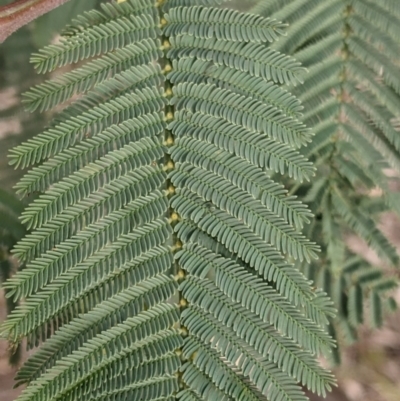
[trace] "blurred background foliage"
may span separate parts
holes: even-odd
[[[320,245],[321,249],[319,260],[308,263],[298,263],[299,269],[319,287],[323,288],[331,297],[338,312],[328,328],[340,346],[332,353],[334,363],[339,364],[343,348],[358,341],[359,326],[381,328],[385,317],[397,308],[396,299],[392,297],[399,285],[399,253],[395,246],[396,239],[387,232],[391,221],[397,221],[400,214],[400,153],[399,149],[400,85],[398,80],[400,45],[399,23],[400,19],[400,3],[392,0],[374,1],[370,0],[265,0],[259,2],[251,11],[257,14],[281,20],[289,25],[287,36],[271,45],[275,50],[292,55],[308,69],[303,84],[290,89],[302,102],[304,109],[303,121],[315,134],[312,142],[301,152],[317,166],[317,174],[311,182],[297,184],[288,180],[287,185],[292,195],[297,195],[308,204],[316,218],[307,227],[307,236]],[[367,256],[368,245],[380,256],[371,261]]]
[[[13,187],[25,172],[8,166],[8,150],[26,140],[42,130],[51,116],[49,113],[26,113],[20,101],[21,93],[44,80],[46,76],[36,74],[29,62],[30,55],[44,45],[55,40],[60,29],[81,12],[97,7],[102,0],[71,0],[62,6],[43,16],[11,36],[0,47],[0,283],[9,277],[17,267],[14,260],[10,256],[10,251],[15,243],[25,234],[25,228],[19,223],[18,216],[23,209],[25,204],[34,198],[36,194],[30,194],[28,198],[20,200],[13,193]],[[400,397],[400,312],[385,317],[383,328],[379,330],[373,330],[366,325],[361,325],[358,330],[358,341],[344,350],[341,365],[334,370],[339,382],[339,388],[327,397],[331,401],[397,401]],[[23,352],[10,353],[6,351],[6,344],[0,344],[0,401],[11,401],[17,393],[11,390],[15,371],[6,365],[17,365]],[[354,236],[349,236],[347,242],[354,254],[362,255],[371,265],[382,266],[382,262],[370,248],[364,243]],[[381,222],[382,229],[400,250],[400,226],[393,215],[387,215]],[[244,11],[251,9],[254,5],[269,0],[232,0],[228,6]],[[15,306],[0,293],[1,319]],[[400,301],[400,291],[392,293],[395,300]],[[0,6],[13,2],[8,0],[0,0]]]

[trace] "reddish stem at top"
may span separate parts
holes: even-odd
[[[7,37],[17,30],[35,19],[57,7],[65,3],[70,0],[18,0],[10,4],[0,7],[0,43],[4,42]]]

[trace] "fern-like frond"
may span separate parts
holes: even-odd
[[[295,6],[299,9],[295,13],[291,13],[291,18],[295,18],[290,26],[291,35],[281,39],[279,45],[280,51],[290,54],[304,43],[304,38],[306,37],[312,40],[322,34],[325,35],[335,32],[340,29],[341,21],[341,12],[343,7],[341,3],[336,1],[331,2],[303,1],[300,0]],[[280,19],[284,21],[287,17],[282,11],[278,13]],[[302,3],[300,8],[298,3]]]
[[[12,300],[24,299],[1,327],[1,334],[15,345],[25,338],[29,348],[41,345],[39,350],[30,356],[17,375],[17,384],[28,384],[18,400],[23,401],[147,399],[152,400],[233,400],[307,401],[302,386],[323,396],[335,383],[332,375],[318,364],[317,356],[329,353],[335,342],[324,328],[335,311],[325,292],[315,289],[294,263],[312,263],[320,248],[303,233],[313,214],[285,186],[290,178],[300,184],[311,180],[316,171],[302,148],[311,143],[313,134],[302,121],[302,102],[284,87],[301,83],[305,70],[297,60],[272,48],[285,33],[284,24],[274,19],[217,7],[223,0],[131,0],[103,5],[100,10],[86,13],[65,29],[59,43],[46,47],[31,58],[37,70],[44,73],[75,62],[67,73],[53,77],[24,96],[28,110],[45,110],[67,104],[42,133],[12,150],[9,161],[16,167],[31,167],[16,187],[19,194],[40,193],[21,214],[21,221],[32,230],[14,249],[14,254],[27,265],[4,285]],[[388,284],[375,282],[379,277],[371,275],[365,281],[382,289]],[[317,131],[324,141],[328,127],[321,125]],[[330,75],[337,65],[333,63],[320,76]],[[392,132],[379,121],[388,139]]]
[[[383,322],[383,310],[387,308],[391,298],[384,297],[385,290],[390,291],[397,287],[397,281],[393,278],[389,277],[385,277],[385,273],[379,268],[371,266],[361,258],[353,255],[344,264],[343,269],[340,275],[333,276],[329,268],[320,269],[318,265],[313,265],[308,271],[308,275],[314,279],[318,285],[323,285],[330,294],[335,304],[339,306],[337,315],[335,319],[335,327],[339,335],[348,337],[348,341],[354,341],[357,327],[360,324],[369,324],[373,327],[380,327]],[[382,291],[379,290],[380,284]]]
[[[105,300],[97,305],[87,313],[65,325],[53,336],[29,359],[18,373],[16,380],[21,382],[34,380],[42,373],[54,365],[58,359],[66,356],[84,344],[87,340],[92,338],[106,328],[111,327],[122,322],[128,317],[134,316],[146,309],[154,306],[165,301],[172,296],[176,289],[176,282],[164,275],[158,273],[168,270],[171,262],[170,258],[160,249],[153,255],[149,255],[146,259],[142,257],[136,262],[125,268],[124,272],[119,274],[120,278],[114,272],[109,278],[108,293],[103,290]],[[128,284],[122,283],[123,278],[129,280]],[[128,287],[121,292],[119,287]]]
[[[199,400],[216,399],[226,401],[233,400],[226,393],[218,388],[213,382],[210,377],[202,372],[192,364],[187,362],[181,368],[182,372],[183,370],[182,378],[191,390],[186,390],[178,394],[179,399],[185,400],[195,401]]]
[[[147,88],[132,94],[122,95],[117,98],[99,105],[83,113],[78,117],[72,117],[54,127],[47,130],[33,139],[27,141],[25,145],[18,146],[10,153],[10,163],[22,167],[26,167],[58,153],[81,140],[88,134],[92,136],[111,125],[123,120],[152,112],[161,111],[166,102],[162,91],[157,88]]]
[[[264,14],[268,13],[272,15],[279,15],[280,20],[284,21],[290,19],[295,21],[300,20],[315,8],[316,4],[317,5],[321,3],[316,0],[301,0],[294,2],[291,0],[285,0],[281,1],[277,0],[272,0],[268,2],[263,2],[255,6],[252,10],[258,14],[264,15]]]
[[[169,36],[188,35],[203,39],[215,38],[218,40],[248,42],[272,42],[276,40],[285,33],[281,22],[264,18],[256,15],[240,13],[234,10],[197,7],[178,7],[171,10],[167,15],[168,26],[164,32]]]
[[[246,98],[228,90],[219,89],[215,85],[205,84],[199,84],[184,83],[176,85],[173,102],[178,110],[187,110],[193,113],[197,108],[202,109],[204,114],[209,114],[216,117],[224,119],[235,125],[240,125],[249,130],[255,132],[266,133],[275,140],[281,143],[286,143],[293,147],[298,147],[304,145],[310,141],[310,131],[301,123],[286,116],[282,116],[274,107],[267,107],[260,102],[251,98]]]
[[[20,336],[25,336],[32,332],[38,325],[46,325],[49,319],[72,302],[81,295],[90,281],[105,275],[114,264],[121,265],[133,259],[155,247],[164,243],[171,233],[170,228],[165,220],[159,219],[151,223],[143,225],[132,233],[121,235],[118,240],[90,256],[83,262],[79,263],[63,275],[55,279],[43,289],[43,293],[39,292],[32,296],[12,314],[3,326],[7,336],[15,340]],[[61,297],[62,292],[69,295]]]
[[[230,215],[241,221],[266,242],[270,243],[283,252],[301,260],[305,258],[309,260],[316,255],[317,248],[304,237],[293,229],[282,219],[278,216],[265,210],[261,203],[257,201],[249,194],[239,189],[232,189],[231,183],[216,175],[192,166],[185,165],[171,177],[174,184],[178,187],[186,187],[207,201],[211,201],[215,206],[222,210],[226,210]],[[184,195],[172,201],[176,203],[177,211],[180,207],[178,203],[182,203],[182,208],[190,205],[184,201]],[[199,211],[191,220],[198,220],[205,215]],[[188,196],[186,201],[190,202]],[[190,200],[195,201],[194,197]]]
[[[267,357],[271,362],[275,362],[279,368],[289,372],[289,374],[311,390],[320,394],[324,394],[325,388],[329,389],[329,385],[333,383],[333,377],[326,373],[316,364],[311,355],[307,354],[294,344],[291,340],[284,338],[273,328],[268,324],[264,323],[257,315],[250,311],[235,304],[224,295],[213,289],[210,282],[207,287],[209,291],[215,295],[215,302],[214,306],[220,303],[220,308],[216,308],[212,313],[216,319],[221,319],[226,326],[224,330],[233,330],[239,338],[244,340],[255,348],[263,357]],[[204,341],[207,339],[206,335],[216,335],[211,326],[207,328],[196,325],[192,331],[193,335],[197,336]],[[209,308],[206,309],[210,312]]]
[[[128,174],[144,166],[148,166],[155,160],[160,159],[164,152],[163,146],[152,141],[151,139],[144,138],[133,145],[126,145],[120,149],[110,152],[105,156],[94,162],[87,165],[67,178],[55,184],[41,197],[33,202],[23,213],[21,217],[22,221],[30,227],[39,228],[53,219],[69,206],[78,202],[103,186],[117,179],[121,176]]]
[[[176,255],[180,258],[182,258],[181,263],[184,264],[190,274],[200,278],[204,278],[210,274],[215,275],[218,271],[223,272],[226,266],[230,266],[244,277],[246,276],[249,280],[246,280],[250,283],[252,275],[248,272],[246,273],[246,267],[238,264],[238,259],[234,262],[229,261],[229,259],[219,258],[216,250],[212,246],[208,247],[211,251],[201,245],[188,244]],[[322,326],[327,323],[327,316],[334,316],[334,310],[330,301],[323,297],[323,294],[314,294],[315,296],[309,301],[304,302],[303,306],[305,307],[308,318],[318,325]],[[239,281],[234,275],[231,277],[233,281]],[[273,323],[277,324],[277,320]]]
[[[382,258],[387,258],[393,265],[397,265],[399,258],[394,248],[379,230],[376,229],[373,221],[369,217],[364,215],[358,209],[351,209],[344,199],[340,192],[336,190],[332,195],[332,203],[335,207],[336,210],[359,235],[368,242],[372,244],[373,248],[377,250]]]
[[[165,80],[160,67],[151,63],[152,64],[139,66],[125,70],[111,78],[99,84],[88,93],[77,101],[63,110],[53,121],[52,127],[63,121],[73,117],[77,117],[82,113],[87,111],[98,104],[117,98],[122,95],[133,93],[137,89],[141,90],[150,87],[159,87],[163,85]]]
[[[88,28],[84,31],[73,36],[61,40],[60,44],[48,46],[32,56],[31,60],[36,69],[39,73],[45,73],[59,67],[102,54],[107,53],[124,46],[145,39],[155,39],[160,33],[156,20],[152,14],[142,14],[138,16],[131,15],[127,17],[123,17]]]
[[[400,30],[398,24],[399,12],[398,5],[394,3],[382,2],[384,4],[378,4],[370,0],[364,1],[357,0],[353,2],[352,6],[357,13],[361,16],[367,20],[371,21],[374,25],[383,31],[391,35],[396,39],[400,39]]]
[[[171,59],[175,59],[185,57],[195,57],[205,61],[212,61],[218,65],[224,65],[248,73],[253,76],[271,80],[276,83],[297,84],[303,81],[304,70],[297,61],[260,44],[217,40],[213,38],[209,39],[196,38],[186,35],[184,36],[171,37],[171,42],[172,48],[168,55]]]
[[[72,400],[81,395],[82,387],[70,390],[70,383],[78,378],[83,383],[90,384],[90,379],[96,372],[100,372],[112,367],[112,363],[117,360],[124,360],[130,365],[130,369],[158,357],[172,352],[180,346],[182,341],[178,332],[168,329],[178,318],[176,307],[164,305],[166,306],[157,306],[134,317],[127,319],[122,323],[96,336],[81,347],[70,356],[64,358],[40,378],[40,386],[29,387],[21,393],[20,400],[49,400],[57,396]],[[108,380],[100,386],[95,386],[94,397],[105,396],[108,392],[117,391],[129,391],[132,384],[115,381],[115,384]],[[176,378],[167,377],[154,383],[155,386],[162,386],[164,380],[169,380],[175,383],[171,391],[177,390]]]
[[[162,170],[151,167],[145,166],[119,179],[112,181],[103,187],[101,192],[91,194],[76,204],[66,209],[55,219],[44,225],[28,238],[31,242],[29,250],[35,251],[40,250],[44,252],[53,248],[53,244],[66,240],[71,235],[73,235],[86,226],[95,223],[98,219],[107,215],[107,209],[115,209],[117,210],[135,199],[149,194],[161,186],[165,181],[166,175]]]
[[[32,264],[28,263],[23,274],[14,276],[7,284],[10,295],[18,288],[18,297],[25,297],[46,284],[45,276],[50,282],[76,264],[82,262],[88,255],[101,249],[109,242],[115,241],[118,237],[143,224],[149,223],[165,214],[167,207],[167,200],[161,192],[157,191],[147,196],[138,198],[126,205],[125,209],[113,212],[83,229],[69,239],[59,244],[57,251],[50,250],[45,253],[43,249],[35,255],[35,249],[32,250],[32,243],[34,238],[27,238],[14,248],[20,259],[25,260],[28,252],[31,257],[37,256]]]
[[[39,85],[33,88],[25,94],[23,100],[28,110],[33,111],[37,109],[43,111],[67,100],[74,94],[78,94],[86,92],[94,85],[98,84],[104,81],[110,74],[114,75],[128,69],[130,67],[148,63],[162,56],[158,40],[146,39],[119,49],[92,61],[83,66],[56,78]]]
[[[118,3],[113,2],[100,4],[101,10],[91,10],[80,15],[75,19],[66,27],[62,30],[61,35],[67,37],[75,36],[79,33],[84,32],[88,29],[117,19],[122,17],[137,16],[144,14],[148,15],[149,14],[153,15],[156,21],[158,16],[157,10],[152,3],[147,0],[126,0]]]
[[[352,77],[358,77],[359,80],[363,88],[367,88],[378,100],[382,104],[395,116],[398,115],[400,104],[400,98],[395,94],[391,88],[385,85],[377,79],[372,70],[370,69],[358,60],[353,59],[346,65]]]
[[[117,97],[117,95],[124,94],[135,89],[141,89],[150,86],[160,86],[163,82],[163,76],[159,67],[151,64],[145,66],[138,66],[122,71],[104,82],[98,83],[94,89],[88,94],[61,113],[58,117],[59,121],[64,117],[71,117],[87,110],[99,103]],[[33,110],[40,107],[42,111],[56,106],[71,96],[71,89],[73,92],[73,86],[66,84],[55,85],[51,84],[44,84],[40,87],[36,87],[34,92],[28,93],[25,99],[27,104],[29,101],[29,109]]]
[[[306,209],[291,198],[285,195],[287,192],[264,174],[261,169],[234,155],[226,151],[221,150],[210,144],[205,143],[196,150],[179,146],[174,147],[171,152],[172,156],[188,162],[195,166],[202,167],[208,165],[210,170],[228,180],[237,187],[249,193],[271,211],[280,215],[292,224],[302,227],[303,223],[308,221],[309,213]],[[208,159],[203,158],[208,154]]]
[[[314,173],[314,169],[312,165],[300,155],[297,151],[283,143],[279,143],[263,135],[236,125],[230,122],[222,121],[217,117],[201,114],[192,115],[187,112],[178,112],[174,123],[169,126],[173,129],[178,138],[184,134],[187,138],[177,142],[178,147],[197,149],[195,138],[201,143],[204,142],[211,143],[228,152],[235,153],[244,159],[249,158],[251,163],[263,169],[264,168],[283,174],[287,173],[291,177],[297,180],[309,179]]]
[[[358,111],[353,105],[349,104],[344,107],[344,111],[349,121],[354,126],[347,129],[349,131],[354,127],[356,132],[351,138],[358,144],[362,141],[365,140],[381,154],[385,158],[381,163],[386,163],[390,166],[400,171],[400,153],[396,151],[390,142],[386,138],[381,135],[378,135],[370,124],[366,116],[358,112]]]
[[[200,260],[207,260],[208,265],[203,266],[206,272],[214,267],[215,281],[220,290],[228,296],[233,302],[237,302],[247,309],[259,316],[265,322],[274,325],[275,329],[302,345],[308,348],[307,343],[319,344],[311,351],[318,352],[329,345],[329,338],[325,336],[319,326],[307,318],[302,321],[296,310],[271,287],[256,277],[237,265],[221,258],[211,263],[211,256],[218,257],[209,253],[204,249],[200,249],[198,254],[192,247],[190,259],[186,253],[184,262],[186,268],[188,260],[198,268]],[[186,298],[193,303],[218,304],[212,290],[197,280],[188,278],[185,282],[183,289]],[[202,286],[207,288],[207,297],[202,297]],[[323,319],[324,310],[318,318]],[[312,308],[311,301],[308,309]]]
[[[278,287],[279,290],[293,302],[297,304],[306,302],[307,296],[309,289],[307,281],[293,269],[293,267],[285,262],[281,254],[273,247],[267,244],[248,227],[233,217],[222,211],[209,212],[206,207],[199,207],[199,200],[196,196],[186,197],[181,195],[174,200],[174,205],[186,219],[194,219],[195,223],[210,235],[216,237],[218,241],[225,245],[231,252],[238,253],[239,257],[257,271],[264,279],[274,281]],[[193,240],[187,231],[184,223],[178,226],[179,234],[187,240]]]
[[[350,85],[346,85],[345,88],[358,106],[366,115],[370,123],[377,128],[390,144],[394,146],[393,154],[396,151],[400,152],[400,137],[399,133],[392,124],[390,120],[393,116],[387,109],[376,105],[378,103],[376,97],[375,99],[371,93],[369,97],[364,96],[363,92],[354,90]]]
[[[190,57],[184,57],[173,62],[173,68],[170,74],[168,74],[168,79],[173,83],[181,81],[191,81],[198,84],[207,82],[212,83],[220,87],[225,87],[234,91],[242,95],[251,97],[276,107],[292,117],[299,118],[302,107],[298,99],[274,83],[263,79],[259,77],[252,76],[242,71],[234,69],[228,69],[225,67],[218,67],[209,62]]]
[[[114,124],[104,130],[93,137],[84,139],[76,145],[72,146],[46,161],[39,166],[33,168],[26,173],[15,187],[18,193],[22,195],[36,191],[43,192],[49,188],[53,183],[58,181],[65,175],[71,174],[100,157],[104,156],[116,147],[118,148],[122,146],[126,143],[138,141],[143,138],[150,138],[159,137],[164,132],[165,126],[164,117],[163,113],[149,113],[132,119],[128,119],[118,124]]]
[[[378,75],[382,73],[381,69],[381,65],[384,63],[385,67],[383,74],[385,80],[399,95],[400,91],[400,79],[397,73],[397,68],[386,55],[378,50],[370,44],[356,37],[348,38],[348,45],[350,50],[354,53],[355,57],[363,62]]]
[[[338,52],[342,43],[342,39],[341,35],[337,32],[328,35],[318,40],[314,40],[310,43],[305,46],[303,46],[296,52],[296,56],[298,56],[298,60],[304,64],[310,67],[315,64],[322,62],[325,62],[327,58]],[[309,75],[309,78],[312,79],[312,75]]]
[[[236,365],[244,374],[249,376],[251,380],[265,397],[275,399],[298,400],[307,400],[301,388],[297,386],[294,380],[289,379],[287,375],[281,373],[274,363],[270,362],[262,357],[233,333],[226,330],[222,332],[218,327],[218,320],[209,315],[206,315],[193,307],[184,311],[182,318],[186,325],[195,331],[194,326],[201,326],[203,332],[207,330],[202,340],[207,344],[215,340],[215,349],[234,366]],[[214,359],[208,366],[199,365],[211,373],[210,380],[217,380],[218,374],[216,370],[215,363],[218,361]],[[207,352],[198,353],[194,358],[198,365],[200,357],[206,358]]]
[[[396,195],[391,192],[389,180],[385,173],[386,167],[400,172],[399,145],[400,135],[395,123],[399,115],[399,32],[400,11],[398,2],[390,0],[378,2],[370,0],[329,1],[307,0],[273,0],[266,2],[261,1],[252,9],[254,13],[289,24],[289,35],[270,45],[274,50],[291,55],[301,62],[309,71],[301,88],[293,88],[292,92],[302,101],[305,111],[302,121],[315,132],[312,143],[299,151],[318,166],[317,180],[311,184],[299,183],[291,194],[302,194],[321,219],[307,229],[310,236],[321,245],[324,253],[320,263],[300,264],[302,271],[331,295],[339,312],[333,331],[342,338],[355,339],[357,324],[364,320],[365,303],[372,302],[374,311],[371,321],[375,324],[382,321],[383,306],[388,293],[366,290],[361,283],[363,276],[354,275],[351,283],[347,281],[344,265],[353,254],[345,242],[346,234],[352,232],[359,236],[393,267],[398,267],[398,256],[394,248],[376,226],[380,212],[390,210],[399,211],[393,201]],[[367,208],[368,201],[367,192],[375,188],[380,188],[384,195],[375,201],[377,208],[372,212]],[[370,269],[365,261],[360,270],[366,276],[378,274],[379,269]],[[389,276],[386,281],[393,284],[394,280]],[[388,284],[387,291],[393,288]]]

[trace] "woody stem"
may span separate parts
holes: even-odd
[[[5,39],[18,29],[44,14],[61,5],[67,2],[69,0],[18,0],[10,4],[0,7],[0,43],[4,42]]]

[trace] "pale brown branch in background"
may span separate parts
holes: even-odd
[[[14,3],[0,7],[0,43],[4,42],[7,37],[17,30],[35,19],[57,7],[65,3],[70,0],[16,0]]]

